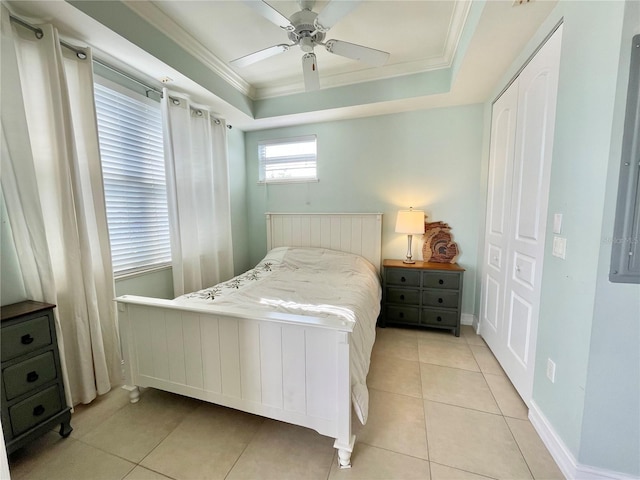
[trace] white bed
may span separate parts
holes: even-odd
[[[131,386],[157,388],[313,429],[324,435],[334,438],[340,465],[348,468],[355,439],[351,431],[352,402],[359,419],[366,422],[368,397],[365,381],[375,334],[375,323],[380,301],[381,214],[272,214],[267,214],[267,256],[254,270],[215,288],[168,300],[126,295],[118,298],[119,323],[125,366],[125,383]],[[301,265],[313,266],[316,253],[322,255],[322,263],[334,263],[346,272],[353,287],[335,287],[342,281],[338,275],[328,279],[315,270],[302,274]],[[261,306],[249,309],[244,299],[252,294]],[[331,308],[329,300],[337,290],[342,300]],[[296,288],[286,287],[285,277],[294,278]],[[132,388],[131,401],[138,401],[138,388]],[[254,284],[251,290],[244,290],[243,283]],[[339,252],[359,255],[357,259]],[[288,297],[287,288],[297,297]],[[371,282],[366,289],[360,285]]]

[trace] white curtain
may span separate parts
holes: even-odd
[[[167,190],[169,206],[174,292],[176,296],[211,286],[233,277],[233,253],[232,249],[226,124],[223,119],[218,119],[205,107],[191,104],[189,99],[165,89],[162,102],[167,180]]]
[[[27,294],[31,299],[56,304],[57,327],[69,404],[87,403],[122,381],[112,272],[93,95],[93,79],[91,53],[87,48],[85,60],[78,58],[74,52],[61,47],[56,30],[50,25],[42,25],[43,39],[37,39],[33,32],[10,22],[8,10],[2,5],[1,108],[2,132],[2,187]]]

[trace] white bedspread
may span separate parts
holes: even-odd
[[[366,377],[369,369],[371,352],[375,338],[375,327],[380,308],[381,288],[375,268],[364,258],[352,254],[319,248],[282,247],[274,249],[253,269],[228,281],[206,289],[178,297],[175,301],[189,303],[194,302],[254,310],[273,311],[322,317],[337,316],[354,324],[350,345],[351,381],[353,406],[360,421],[366,423],[368,412],[368,391],[366,385]]]

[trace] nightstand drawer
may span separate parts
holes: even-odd
[[[421,324],[425,325],[442,326],[446,326],[457,327],[458,323],[459,315],[457,312],[453,312],[441,310],[422,309],[422,319]]]
[[[433,272],[422,272],[422,286],[425,288],[457,289],[459,289],[459,283],[460,275],[455,273]]]
[[[60,393],[58,385],[55,385],[11,407],[9,411],[13,433],[16,436],[26,431],[48,418],[60,412],[61,408]]]
[[[3,372],[3,378],[7,400],[10,400],[41,386],[57,377],[53,351],[49,351],[7,368]]]
[[[71,432],[71,410],[66,404],[54,319],[54,311],[55,305],[31,300],[24,301],[4,306],[0,309],[1,318],[1,367],[2,377],[0,385],[2,391],[0,399],[5,448],[9,454],[26,445],[38,437],[51,431],[56,425],[60,425],[60,436],[67,437]]]
[[[386,301],[390,303],[399,304],[414,305],[418,306],[420,303],[420,291],[418,290],[407,289],[397,288],[386,288]]]
[[[389,269],[386,273],[386,280],[387,284],[393,285],[397,285],[419,287],[420,285],[420,272],[416,271],[401,269]]]
[[[386,309],[386,314],[385,318],[387,322],[394,323],[394,322],[406,324],[419,324],[420,320],[420,312],[419,308],[415,307],[393,306],[389,305]]]
[[[1,358],[3,362],[30,352],[47,345],[51,344],[51,334],[49,328],[49,320],[48,316],[41,316],[18,324],[2,328],[1,345],[2,349],[1,354]]]
[[[422,298],[422,306],[429,306],[447,308],[457,308],[459,301],[459,295],[457,291],[433,290],[423,291]]]

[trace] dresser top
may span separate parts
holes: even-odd
[[[433,270],[450,271],[461,272],[466,270],[455,263],[448,263],[426,262],[417,260],[412,264],[403,263],[403,260],[391,259],[383,259],[383,267],[390,267],[425,270]]]
[[[18,303],[2,306],[0,307],[1,321],[11,320],[12,319],[22,315],[29,314],[55,307],[55,305],[31,300],[26,300]]]

